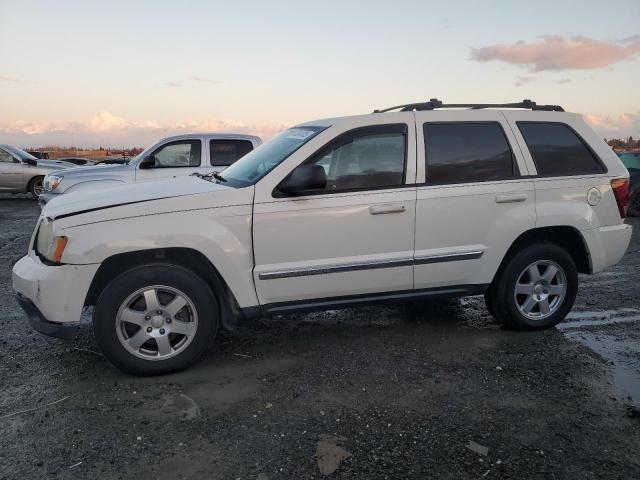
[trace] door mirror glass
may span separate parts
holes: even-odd
[[[302,165],[295,169],[279,186],[279,190],[287,194],[296,194],[313,190],[323,190],[326,186],[327,183],[325,170],[321,165]]]
[[[23,162],[29,165],[33,166],[37,166],[37,161],[33,159],[27,158],[22,160],[24,161]]]
[[[139,167],[141,169],[150,169],[155,167],[155,157],[152,155],[146,157],[140,162]]]

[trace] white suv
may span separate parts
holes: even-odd
[[[520,329],[552,328],[570,311],[578,288],[578,273],[595,273],[618,262],[629,244],[632,228],[623,222],[628,196],[628,173],[613,151],[577,116],[554,106],[539,106],[530,101],[501,105],[446,105],[434,100],[366,115],[319,120],[291,127],[212,178],[187,177],[95,192],[69,194],[45,206],[26,255],[13,268],[13,286],[36,331],[57,336],[72,336],[84,307],[94,306],[93,325],[98,344],[113,363],[127,372],[149,374],[181,370],[198,359],[221,325],[231,329],[239,317],[351,306],[367,302],[484,294],[489,311],[504,327]]]

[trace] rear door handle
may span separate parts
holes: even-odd
[[[495,200],[496,203],[510,203],[523,202],[528,198],[526,194],[522,193],[523,194],[502,194],[496,195]]]
[[[400,213],[405,211],[405,206],[401,204],[382,204],[380,205],[374,205],[369,207],[369,211],[371,215],[387,214],[392,213]]]

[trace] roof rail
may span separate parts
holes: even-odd
[[[543,111],[553,111],[564,112],[564,109],[558,105],[539,105],[530,99],[526,99],[521,102],[515,103],[493,104],[446,104],[435,98],[433,98],[426,102],[408,104],[396,106],[374,111],[373,113],[382,113],[400,109],[400,111],[423,111],[444,108],[463,108],[474,109],[497,108],[516,108]]]

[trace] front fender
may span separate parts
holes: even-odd
[[[90,264],[101,263],[111,256],[124,253],[150,249],[175,248],[188,248],[202,253],[216,268],[236,298],[240,307],[253,306],[258,304],[252,277],[253,263],[251,227],[252,215],[252,205],[234,206],[146,215],[61,228],[58,234],[67,236],[69,241],[62,257],[62,263],[75,264]]]

